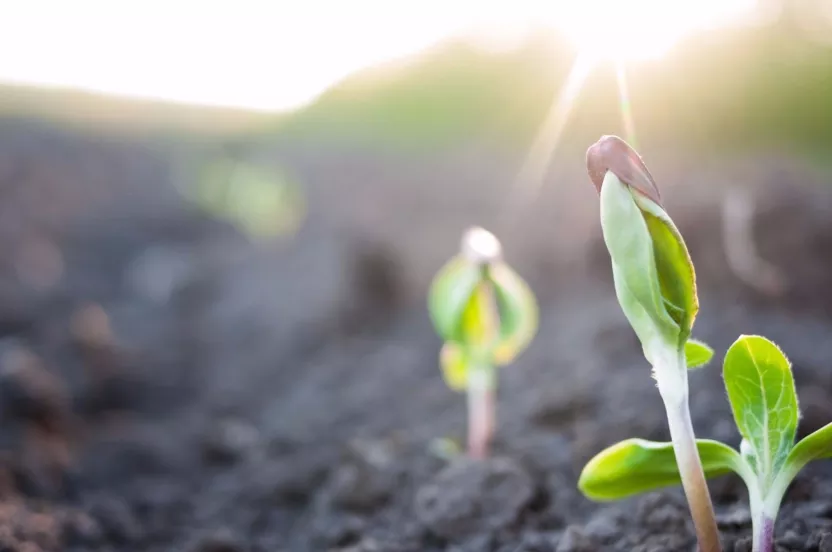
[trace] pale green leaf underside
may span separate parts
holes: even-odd
[[[584,468],[579,479],[578,486],[582,493],[590,499],[598,501],[608,501],[622,499],[662,488],[681,484],[681,479],[676,462],[672,443],[663,443],[637,439],[628,439],[606,449],[594,457]],[[697,440],[697,447],[702,463],[706,478],[712,478],[732,472],[740,473],[742,461],[735,450],[717,441],[705,440]]]
[[[642,213],[652,239],[656,265],[662,296],[671,315],[682,331],[680,337],[686,340],[689,336],[699,307],[697,294],[694,268],[688,251],[680,232],[664,209],[648,198],[635,192],[633,198]]]
[[[775,344],[763,337],[757,336],[741,336],[729,349],[725,357],[723,376],[736,423],[742,435],[754,450],[756,467],[762,480],[770,483],[785,462],[793,446],[798,420],[797,398],[789,361]]]
[[[636,204],[631,191],[609,170],[604,179],[600,194],[601,223],[604,239],[612,261],[616,291],[621,307],[644,347],[649,347],[656,339],[675,344],[679,337],[679,327],[668,313],[662,297],[653,248],[653,242],[642,212]]]
[[[439,336],[446,341],[460,341],[461,323],[462,312],[468,304],[474,290],[481,279],[480,269],[460,257],[455,257],[445,264],[433,280],[428,295],[428,307],[430,315]]]
[[[499,309],[500,321],[500,341],[494,352],[494,364],[503,365],[510,362],[528,346],[536,333],[538,325],[539,313],[535,297],[528,285],[517,273],[504,263],[498,263],[493,266],[490,272]]]
[[[703,342],[693,339],[689,339],[685,344],[684,352],[685,354],[686,364],[689,369],[693,369],[701,367],[707,364],[712,358],[714,353],[713,349]]]

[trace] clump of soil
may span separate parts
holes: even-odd
[[[279,551],[440,551],[559,552],[692,550],[696,543],[681,490],[671,489],[619,503],[593,504],[578,493],[575,480],[583,464],[603,447],[628,436],[667,439],[663,408],[637,344],[615,301],[606,256],[597,233],[580,238],[546,230],[554,219],[580,223],[577,213],[593,213],[593,193],[581,172],[563,180],[563,197],[541,196],[530,216],[513,224],[504,243],[510,261],[529,279],[542,303],[540,335],[518,362],[500,373],[498,434],[493,457],[479,462],[439,452],[435,439],[464,437],[464,399],[445,388],[437,369],[438,343],[422,303],[429,276],[455,248],[460,230],[471,222],[489,225],[506,190],[487,178],[496,157],[475,165],[464,155],[430,162],[339,152],[275,149],[304,179],[310,214],[296,237],[252,244],[234,230],[187,205],[174,191],[179,159],[150,143],[108,141],[61,134],[18,122],[0,125],[0,240],[6,252],[0,266],[0,550],[118,550],[220,552]],[[741,333],[760,333],[778,342],[792,359],[803,412],[801,435],[832,421],[832,348],[829,286],[830,192],[810,186],[802,174],[785,173],[784,181],[758,187],[762,205],[754,224],[761,256],[788,271],[791,287],[777,298],[750,290],[723,267],[716,200],[686,204],[684,189],[672,190],[672,211],[689,243],[698,269],[702,310],[694,332],[721,352]],[[820,462],[801,474],[785,499],[777,528],[779,551],[832,551],[832,467]],[[699,435],[738,443],[717,364],[691,374],[693,420]],[[742,483],[729,475],[711,483],[726,551],[750,550],[750,518]],[[472,205],[464,187],[483,177],[482,204]]]

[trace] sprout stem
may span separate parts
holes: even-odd
[[[481,286],[477,298],[481,303],[481,323],[483,328],[482,341],[479,349],[474,352],[475,358],[471,363],[468,384],[468,413],[469,423],[468,446],[470,456],[477,459],[486,458],[495,431],[496,419],[494,394],[495,396],[496,377],[495,368],[490,360],[493,356],[493,350],[499,339],[500,319],[493,287],[490,282],[484,282]],[[481,267],[486,278],[490,266],[486,264]],[[499,247],[494,250],[499,256]],[[494,244],[500,245],[494,238]],[[485,237],[492,236],[486,232]]]
[[[468,451],[471,458],[484,459],[488,454],[495,427],[494,370],[492,366],[476,365],[470,369],[467,392],[468,406]]]
[[[696,440],[690,417],[686,368],[683,353],[675,355],[678,359],[675,366],[655,366],[656,378],[665,406],[672,443],[683,486],[695,527],[700,552],[722,552],[721,543],[710,496],[696,444]]]
[[[754,531],[752,543],[752,552],[774,552],[774,519],[761,512],[754,516]]]

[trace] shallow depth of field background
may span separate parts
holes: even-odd
[[[765,333],[788,350],[816,350],[829,336],[810,329],[829,321],[826,260],[830,253],[828,198],[832,190],[832,4],[827,0],[679,2],[684,18],[670,16],[665,2],[597,2],[594,11],[571,10],[569,2],[390,2],[382,8],[364,1],[135,4],[125,8],[89,1],[58,3],[7,0],[0,8],[0,347],[3,455],[14,481],[3,496],[47,497],[46,512],[86,511],[105,528],[102,539],[147,550],[176,550],[223,522],[262,549],[317,550],[329,533],[312,528],[316,502],[296,497],[323,487],[327,467],[309,477],[308,459],[334,458],[347,441],[397,436],[423,451],[434,437],[462,436],[465,402],[442,385],[437,363],[438,346],[423,303],[431,276],[453,254],[466,227],[481,224],[502,238],[508,261],[529,280],[542,306],[541,334],[526,360],[505,371],[507,397],[501,407],[502,435],[515,439],[528,430],[525,398],[564,389],[620,367],[599,362],[598,372],[562,372],[622,346],[643,372],[644,395],[658,399],[615,302],[597,220],[597,199],[584,170],[585,149],[602,134],[618,134],[635,145],[654,174],[670,212],[688,239],[701,281],[705,339],[727,324],[735,334],[717,336],[718,356],[740,331]],[[271,451],[246,460],[269,468],[268,453],[301,458],[280,480],[289,497],[276,508],[234,509],[236,486],[278,485],[264,476],[245,483],[249,467],[226,473],[213,465],[237,462],[252,441]],[[577,450],[575,463],[621,435],[607,422],[576,437],[583,408],[568,401],[556,417]],[[11,537],[10,546],[51,536],[40,549],[58,549],[67,532],[37,518]],[[804,330],[792,332],[784,318],[750,317],[760,327],[734,328],[761,304],[801,318]],[[705,9],[737,8],[713,25],[684,28],[703,14]],[[828,395],[801,403],[828,412]],[[725,427],[707,419],[704,434],[719,436]],[[747,208],[752,226],[730,225]],[[42,508],[7,501],[28,514]],[[30,371],[37,385],[17,380]]]

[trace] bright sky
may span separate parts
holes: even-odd
[[[756,0],[232,0],[0,0],[0,81],[60,86],[193,103],[234,106],[267,110],[284,110],[304,104],[352,71],[411,54],[453,35],[477,33],[495,38],[516,37],[531,25],[543,25],[563,31],[583,50],[599,56],[642,58],[660,55],[682,37],[703,28],[735,23],[753,10]]]

